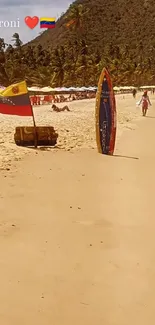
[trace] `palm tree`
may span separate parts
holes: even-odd
[[[74,5],[71,5],[69,15],[65,17],[70,20],[68,22],[66,25],[68,27],[73,24],[74,24],[74,27],[76,30],[82,27],[82,22],[81,20],[83,12],[83,6],[82,4],[76,5],[72,4]]]
[[[0,83],[6,85],[10,84],[9,83],[9,81],[7,73],[5,67],[6,60],[5,51],[6,45],[9,45],[7,44],[6,44],[3,38],[0,38]]]
[[[18,33],[14,33],[12,37],[13,37],[13,40],[12,41],[14,42],[14,46],[18,48],[20,48],[23,43],[22,42],[20,39],[19,34]]]
[[[91,9],[87,9],[87,11],[82,4],[76,5],[77,4],[72,4],[70,7],[69,14],[65,17],[67,21],[66,26],[67,27],[73,26],[72,27],[74,31],[75,31],[78,36],[79,37],[82,33],[83,19],[87,14],[90,10]]]
[[[50,83],[52,87],[54,85],[56,85],[60,87],[62,87],[64,78],[64,72],[63,61],[61,59],[61,55],[60,57],[61,53],[60,55],[59,50],[57,47],[54,51],[52,61],[53,65],[52,63],[53,75]]]
[[[0,51],[4,51],[6,47],[7,46],[8,46],[7,42],[6,44],[3,38],[0,38]]]

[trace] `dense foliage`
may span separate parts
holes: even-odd
[[[101,71],[105,65],[111,73],[114,85],[134,85],[155,84],[155,5],[154,0],[80,0],[76,0],[69,8],[59,19],[54,30],[47,30],[30,43],[23,45],[18,34],[13,34],[14,46],[5,44],[4,39],[0,39],[0,84],[5,85],[26,79],[29,86],[33,85],[46,86],[92,86],[97,85],[98,78]]]

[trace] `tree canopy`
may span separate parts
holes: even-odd
[[[0,84],[6,86],[9,84],[25,79],[29,85],[48,86],[58,87],[63,86],[93,86],[97,85],[99,76],[103,67],[107,67],[110,72],[114,85],[124,85],[131,84],[137,86],[155,83],[155,31],[154,27],[155,11],[155,6],[153,0],[116,0],[76,0],[69,8],[59,19],[54,30],[47,30],[30,43],[23,45],[19,34],[15,33],[12,38],[13,44],[6,44],[4,39],[0,37]]]

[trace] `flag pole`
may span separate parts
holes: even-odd
[[[37,130],[35,121],[33,109],[32,105],[31,104],[32,115],[34,127],[34,143],[36,149],[37,147]]]
[[[34,129],[34,145],[36,149],[38,144],[37,141],[38,143],[37,138],[37,130],[35,120],[33,109],[30,99],[30,98],[29,96],[29,101],[31,108],[33,121]],[[26,83],[27,93],[28,91],[27,85]]]

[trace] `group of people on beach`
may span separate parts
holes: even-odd
[[[31,95],[30,97],[31,105],[34,106],[39,106],[43,104],[60,103],[74,101],[76,100],[89,99],[95,98],[96,94],[94,91],[90,92],[85,91],[81,92],[73,93],[64,96],[63,94],[57,95],[47,94],[43,96],[44,95]]]

